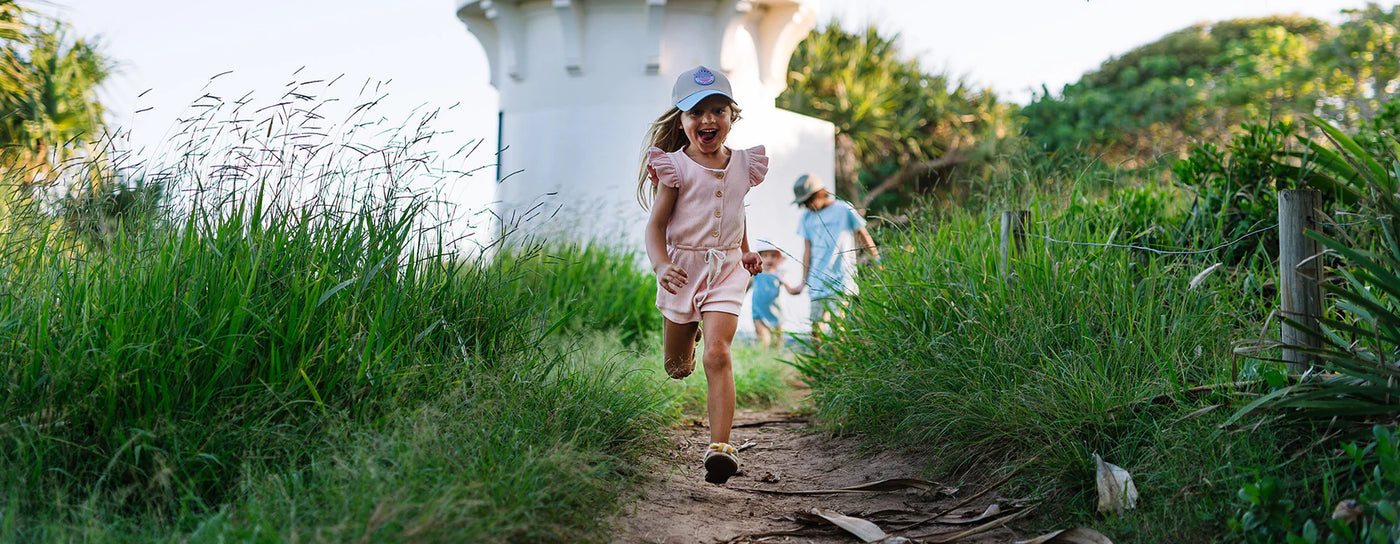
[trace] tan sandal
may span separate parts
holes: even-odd
[[[704,464],[706,471],[705,480],[710,483],[723,484],[738,471],[739,463],[737,456],[738,450],[732,445],[725,443],[711,443],[704,458]]]

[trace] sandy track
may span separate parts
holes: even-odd
[[[890,478],[919,478],[922,464],[902,453],[859,454],[853,439],[832,438],[812,432],[806,420],[735,429],[732,440],[738,445],[750,440],[758,444],[740,454],[741,471],[725,485],[705,484],[700,458],[708,441],[708,430],[697,422],[673,430],[663,458],[656,461],[657,468],[636,499],[627,505],[615,524],[614,543],[683,544],[727,542],[755,542],[831,544],[861,542],[849,534],[782,536],[733,540],[740,536],[800,529],[804,526],[790,519],[792,515],[817,506],[853,515],[892,510],[926,513],[923,517],[942,511],[981,490],[972,484],[952,495],[914,491],[852,495],[779,495],[746,491],[740,488],[775,490],[804,490],[840,488]],[[786,411],[742,412],[736,415],[736,425],[796,418]],[[958,543],[1011,543],[1018,535],[1004,526]],[[915,530],[913,534],[945,533],[951,536],[972,526],[935,525]],[[991,494],[970,504],[965,510],[979,513],[996,500]]]

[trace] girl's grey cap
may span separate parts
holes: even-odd
[[[825,188],[821,180],[817,175],[808,173],[799,176],[794,184],[793,190],[795,198],[794,204],[802,204],[818,192]]]
[[[718,94],[727,97],[731,102],[735,102],[729,81],[723,74],[717,71],[713,71],[703,66],[698,66],[679,75],[674,85],[672,100],[674,105],[682,111],[688,111],[706,97]]]

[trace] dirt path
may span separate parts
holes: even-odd
[[[848,533],[809,528],[801,535],[750,536],[805,528],[793,516],[819,506],[849,515],[869,517],[883,528],[894,526],[897,519],[922,519],[943,511],[982,490],[970,485],[953,493],[908,491],[864,494],[782,495],[743,490],[801,490],[834,489],[891,478],[918,478],[921,464],[898,453],[858,454],[854,440],[830,438],[811,431],[809,423],[785,411],[737,413],[733,443],[755,442],[754,446],[740,454],[742,470],[724,486],[704,483],[700,456],[708,442],[708,430],[697,421],[672,431],[666,459],[657,460],[659,468],[617,521],[614,542],[659,544],[736,543],[853,543],[861,541]],[[956,542],[988,544],[1013,542],[1018,535],[1004,526]],[[960,525],[929,525],[914,530],[904,536],[917,536],[935,533],[946,537],[982,524],[975,523]],[[997,501],[992,493],[953,513],[975,516]],[[743,428],[761,422],[778,422]]]

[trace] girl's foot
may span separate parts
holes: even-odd
[[[736,448],[726,443],[711,443],[704,458],[704,464],[706,471],[705,480],[710,483],[723,484],[738,471],[739,465]]]
[[[670,377],[677,380],[685,378],[692,374],[696,365],[696,355],[702,336],[702,329],[697,327],[694,342],[696,347],[693,347],[688,361],[682,362],[678,360],[670,359],[666,359],[664,364],[665,370]]]

